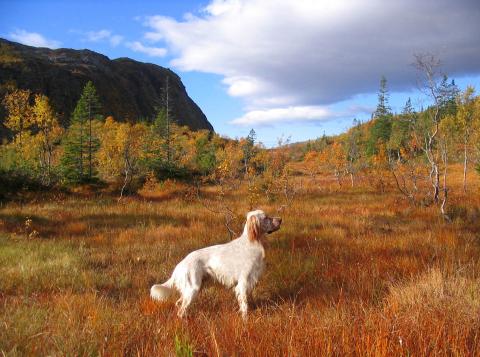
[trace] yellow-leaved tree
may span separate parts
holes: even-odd
[[[335,141],[332,145],[327,146],[319,155],[319,160],[323,166],[325,166],[328,171],[333,172],[335,178],[339,186],[343,185],[342,184],[342,177],[345,173],[345,171],[347,160],[346,154],[343,145],[339,141]]]
[[[60,140],[63,130],[60,126],[52,108],[49,103],[49,99],[45,95],[37,94],[32,109],[32,123],[39,131],[35,137],[38,144],[40,167],[42,171],[42,179],[46,184],[50,184],[51,180],[51,172],[54,156],[54,144]]]
[[[386,179],[389,166],[388,151],[386,145],[383,141],[379,140],[376,146],[376,153],[372,157],[372,165],[371,172],[372,176],[370,181],[374,187],[374,188],[379,190],[384,194],[386,187],[387,183]]]
[[[15,89],[4,96],[3,103],[7,111],[7,116],[3,124],[12,131],[17,138],[16,142],[20,145],[22,145],[22,138],[33,123],[32,112],[32,108],[30,104],[30,98],[31,92],[28,90]]]
[[[458,109],[456,115],[456,127],[457,131],[460,135],[463,148],[463,189],[465,193],[467,190],[467,171],[470,149],[472,142],[472,138],[475,128],[477,119],[475,104],[475,90],[472,86],[468,86],[457,98]]]
[[[13,139],[9,144],[2,147],[3,155],[5,159],[3,163],[5,167],[17,170],[23,170],[34,176],[38,175],[44,184],[51,184],[51,171],[53,163],[54,144],[61,136],[62,130],[50,105],[48,98],[44,95],[35,95],[33,105],[31,105],[31,92],[28,90],[15,89],[5,95],[3,103],[7,111],[7,115],[4,123],[6,127],[10,129],[14,135]],[[32,129],[35,129],[36,134],[32,133]]]
[[[145,138],[146,140],[148,132],[148,127],[141,123],[133,124],[116,122],[112,117],[108,117],[100,131],[100,138],[101,144],[100,148],[96,154],[96,158],[99,172],[102,178],[108,181],[118,181],[123,180],[120,196],[120,199],[129,185],[131,185],[135,178],[142,174],[142,160],[144,157]]]

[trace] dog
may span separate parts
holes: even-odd
[[[283,219],[277,217],[269,217],[261,210],[248,212],[246,223],[241,236],[227,243],[204,248],[191,252],[176,266],[171,276],[165,283],[153,285],[150,291],[151,298],[158,301],[164,301],[170,298],[176,290],[180,293],[180,297],[176,303],[179,318],[185,316],[187,309],[200,290],[204,279],[209,276],[229,288],[235,286],[235,292],[242,317],[246,319],[248,310],[248,296],[255,286],[263,272],[265,252],[262,242],[264,236],[278,230]]]

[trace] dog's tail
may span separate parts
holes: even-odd
[[[158,301],[164,301],[170,298],[174,292],[173,285],[173,281],[174,283],[173,277],[172,277],[164,283],[162,284],[156,284],[151,287],[150,294],[151,298]]]

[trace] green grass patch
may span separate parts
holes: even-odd
[[[85,254],[83,249],[68,242],[59,240],[51,240],[47,241],[36,239],[29,240],[9,238],[3,235],[0,239],[0,276],[0,291],[8,295],[17,295],[56,291],[60,289],[69,288],[73,290],[80,290],[84,288],[86,275],[82,270],[83,260]]]

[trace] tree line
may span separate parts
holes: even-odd
[[[415,65],[420,75],[420,88],[426,100],[426,106],[416,111],[409,98],[400,113],[393,113],[389,101],[390,96],[385,76],[380,81],[377,106],[370,120],[364,123],[354,119],[353,125],[347,132],[333,137],[324,136],[303,145],[289,145],[288,141],[280,140],[277,148],[267,149],[257,142],[254,129],[244,138],[233,140],[208,131],[193,131],[178,125],[171,113],[168,77],[154,119],[133,122],[127,118],[102,117],[100,101],[92,81],[86,84],[74,110],[67,128],[61,127],[47,97],[27,90],[13,89],[5,95],[2,102],[7,114],[4,124],[12,133],[11,139],[0,144],[0,179],[11,182],[10,187],[23,182],[37,183],[44,187],[107,183],[121,193],[134,192],[147,181],[179,178],[194,182],[209,182],[220,186],[222,194],[237,188],[242,181],[248,183],[249,201],[253,208],[257,197],[261,195],[273,200],[281,196],[286,203],[295,195],[295,185],[292,176],[299,166],[314,179],[319,174],[331,175],[340,187],[347,178],[353,188],[360,177],[369,177],[368,182],[383,193],[388,185],[392,185],[413,204],[437,204],[444,217],[449,191],[449,163],[461,163],[463,167],[463,191],[468,192],[467,171],[474,167],[480,172],[480,99],[471,85],[461,91],[454,82],[441,72],[439,62],[431,55],[416,55]]]
[[[346,133],[330,138],[325,136],[307,144],[304,153],[304,168],[313,176],[319,172],[331,172],[340,186],[347,176],[352,187],[357,177],[362,174],[368,174],[370,182],[383,192],[387,183],[392,181],[396,188],[412,203],[437,203],[443,216],[448,219],[445,209],[449,191],[449,168],[451,163],[461,163],[463,167],[462,187],[465,194],[468,190],[467,171],[474,167],[480,174],[480,97],[475,95],[475,90],[471,85],[461,92],[456,84],[440,71],[440,63],[432,55],[415,55],[415,65],[420,75],[420,88],[429,105],[416,112],[409,97],[400,113],[393,113],[389,104],[389,95],[386,78],[382,77],[378,94],[378,103],[371,120],[365,123],[354,120],[353,125]]]
[[[178,126],[176,118],[172,118],[168,77],[155,116],[152,120],[134,121],[124,118],[120,121],[110,116],[105,118],[100,114],[102,106],[92,81],[86,84],[73,112],[68,127],[62,128],[47,96],[20,89],[11,89],[2,100],[7,113],[3,124],[11,131],[11,139],[0,144],[0,177],[4,190],[21,190],[25,183],[45,189],[56,186],[69,187],[87,184],[92,185],[105,183],[117,188],[122,195],[126,192],[134,192],[148,179],[163,180],[167,178],[177,178],[191,181],[200,180],[224,184],[231,179],[250,176],[253,171],[266,170],[267,162],[260,163],[258,159],[263,148],[256,140],[256,133],[252,130],[246,138],[232,140],[206,130],[194,131],[185,126]]]

